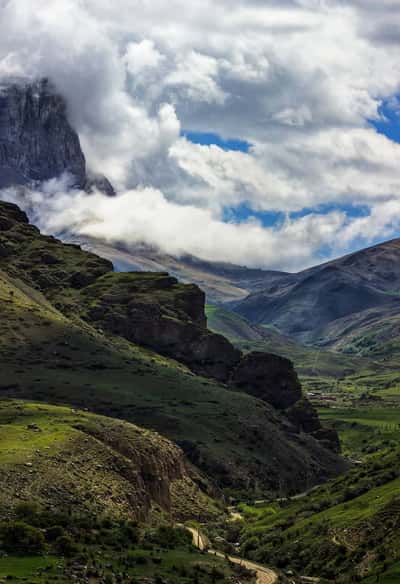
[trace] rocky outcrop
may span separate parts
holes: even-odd
[[[269,403],[279,410],[285,410],[301,399],[302,395],[301,386],[296,373],[291,362],[285,358],[271,354],[259,352],[252,352],[242,357],[239,363],[232,373],[229,380],[229,384],[255,396]]]
[[[276,355],[260,352],[253,352],[242,356],[239,362],[230,375],[228,382],[230,386],[240,389],[270,404],[276,409],[282,411],[298,433],[312,434],[317,440],[323,441],[326,447],[336,452],[340,452],[340,444],[336,431],[322,426],[316,410],[304,395],[296,372],[291,361],[285,358]]]
[[[111,195],[113,190],[109,182],[103,177],[94,176],[87,172],[85,158],[81,148],[79,137],[68,121],[67,110],[64,99],[57,93],[48,80],[44,79],[36,82],[13,82],[0,86],[0,188],[18,185],[35,186],[50,179],[57,178],[67,172],[71,177],[71,187],[89,191],[95,187]]]
[[[81,295],[84,318],[102,328],[136,343],[153,349],[162,354],[173,358],[189,366],[193,372],[226,382],[232,369],[239,360],[241,354],[223,336],[212,333],[207,329],[204,309],[205,295],[196,285],[183,285],[167,274],[125,273],[111,273],[104,276],[83,290]]]

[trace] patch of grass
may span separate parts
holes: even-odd
[[[400,412],[396,407],[365,405],[360,404],[357,408],[353,407],[339,408],[341,407],[329,408],[320,408],[319,413],[322,420],[332,423],[338,432],[341,440],[344,454],[355,458],[364,457],[368,454],[391,446],[395,446],[399,443],[400,437]]]
[[[0,578],[13,579],[25,579],[29,578],[29,582],[33,584],[46,582],[45,581],[56,576],[59,582],[68,582],[63,577],[63,559],[52,556],[38,556],[16,557],[9,556],[5,557],[0,557]]]

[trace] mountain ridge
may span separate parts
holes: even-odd
[[[12,204],[0,203],[0,249],[4,250],[0,259],[0,267],[7,275],[2,285],[4,301],[0,313],[2,340],[0,347],[3,365],[2,396],[62,403],[125,419],[156,430],[178,443],[196,466],[215,479],[219,487],[235,489],[242,488],[261,490],[274,489],[278,482],[290,490],[301,486],[305,467],[308,480],[320,481],[347,466],[335,453],[326,448],[334,443],[316,427],[318,440],[302,431],[302,427],[266,402],[195,375],[186,367],[135,345],[106,328],[89,314],[101,298],[108,298],[118,315],[119,306],[126,307],[124,286],[133,286],[130,298],[134,303],[135,319],[141,314],[147,322],[147,300],[153,307],[158,295],[158,309],[171,311],[161,316],[168,330],[169,323],[200,335],[213,336],[206,329],[192,322],[180,311],[187,290],[191,299],[194,286],[176,285],[163,275],[151,274],[114,274],[110,263],[71,245],[63,244],[53,237],[45,236],[27,222],[27,217]],[[200,295],[200,313],[191,302],[190,310],[204,319],[204,295]],[[137,297],[137,280],[146,287],[145,302]],[[81,301],[86,290],[90,290],[89,313]],[[289,365],[283,362],[280,377],[285,384]],[[130,315],[122,316],[124,322],[129,323]],[[24,282],[22,291],[15,278]],[[100,286],[101,295],[91,288]],[[282,389],[276,384],[277,398]],[[296,402],[297,393],[293,393],[292,403]],[[114,291],[107,281],[110,277]],[[300,425],[304,412],[300,412]]]
[[[333,341],[329,341],[330,329],[336,325],[342,339],[352,319],[373,309],[385,319],[385,312],[400,305],[398,294],[400,283],[400,272],[397,260],[400,256],[400,239],[392,239],[301,272],[283,277],[261,292],[252,294],[234,307],[235,311],[256,323],[273,325],[282,332],[306,344],[316,344],[334,348],[341,345]],[[343,326],[340,330],[340,319],[343,319]]]

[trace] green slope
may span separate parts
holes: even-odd
[[[156,430],[181,445],[191,460],[219,486],[229,491],[249,490],[263,492],[274,490],[280,486],[290,492],[301,489],[308,476],[317,483],[344,467],[334,454],[326,450],[313,439],[302,435],[294,435],[287,423],[272,407],[246,394],[232,391],[214,382],[195,375],[181,365],[110,334],[78,318],[75,302],[87,284],[95,282],[109,267],[108,263],[73,246],[66,246],[54,239],[42,236],[20,216],[16,207],[1,204],[1,209],[7,229],[0,233],[0,246],[5,250],[0,261],[3,270],[0,285],[0,356],[2,364],[0,396],[22,398],[58,404],[68,404],[125,420]],[[17,275],[25,280],[23,285]]]
[[[175,445],[158,435],[125,422],[99,416],[69,408],[36,403],[9,400],[0,402],[0,519],[9,516],[15,506],[26,500],[52,512],[66,512],[90,516],[103,516],[147,520],[154,507],[169,513],[181,519],[188,519],[215,513],[216,509],[211,502],[194,484],[185,465],[183,454]]]
[[[222,515],[222,511],[193,481],[181,451],[169,441],[159,435],[124,422],[65,407],[14,400],[0,400],[0,581],[23,581],[35,584],[44,584],[55,581],[65,584],[72,582],[99,584],[116,581],[127,584],[156,576],[173,584],[211,584],[216,580],[228,584],[235,575],[250,584],[253,580],[250,573],[237,570],[222,559],[203,556],[192,547],[191,536],[184,529],[176,527],[178,521],[208,520]]]
[[[377,575],[388,573],[388,579],[383,578],[378,581],[390,582],[390,571],[394,572],[399,561],[400,532],[398,526],[400,519],[400,500],[399,496],[400,480],[400,451],[398,448],[372,457],[363,465],[300,498],[271,505],[264,510],[257,508],[257,513],[247,512],[247,523],[242,532],[242,552],[261,561],[268,561],[284,569],[315,577],[324,577],[330,582],[376,581]]]

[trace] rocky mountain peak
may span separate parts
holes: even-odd
[[[113,191],[111,184],[103,177],[98,177],[88,173],[78,134],[70,124],[65,100],[57,92],[53,85],[46,79],[31,81],[14,79],[0,85],[0,189],[16,185],[35,186],[46,180],[59,177],[65,173],[71,175],[71,187],[90,191],[94,186],[111,195]]]

